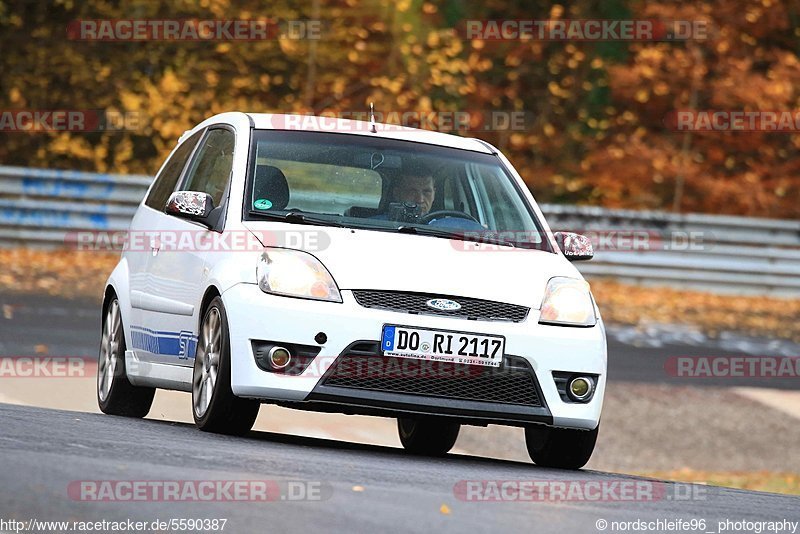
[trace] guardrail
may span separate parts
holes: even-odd
[[[694,214],[677,214],[648,211],[612,210],[590,207],[544,205],[543,210],[552,229],[569,229],[582,233],[598,232],[606,236],[615,231],[623,231],[623,238],[649,237],[652,246],[632,246],[630,250],[598,249],[592,261],[575,263],[586,277],[609,277],[644,285],[664,285],[729,293],[800,297],[800,221]]]
[[[45,246],[54,247],[64,244],[64,237],[68,231],[83,230],[125,230],[152,179],[151,177],[133,175],[127,176],[16,167],[0,167],[0,244],[6,245],[23,244],[30,246]]]
[[[681,288],[689,287],[727,293],[744,293],[794,297],[800,296],[800,221],[607,209],[561,205],[541,205],[551,228],[603,236],[593,261],[575,263],[588,278],[601,277],[647,285],[665,285]],[[79,230],[125,231],[151,180],[149,176],[100,174],[15,167],[0,167],[0,245],[52,247],[62,246],[67,232]],[[619,246],[626,239],[639,239],[640,243],[631,247]],[[650,241],[642,247],[641,238]]]

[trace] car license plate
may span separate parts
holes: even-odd
[[[503,359],[504,351],[504,338],[500,336],[482,335],[466,333],[414,328],[392,325],[384,325],[382,336],[382,353],[387,356],[495,367],[499,367]]]

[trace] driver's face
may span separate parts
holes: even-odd
[[[433,179],[431,176],[410,176],[402,179],[394,190],[393,201],[408,202],[412,202],[418,205],[421,211],[421,215],[427,214],[431,209],[435,194]]]

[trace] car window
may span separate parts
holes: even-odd
[[[460,211],[474,215],[475,211],[471,205],[467,194],[464,187],[464,179],[460,176],[456,175],[454,176],[446,176],[444,181],[443,194],[443,209]]]
[[[513,178],[495,155],[428,144],[359,135],[343,135],[338,133],[255,130],[253,134],[243,216],[247,219],[276,218],[278,212],[298,211],[318,222],[380,230],[424,233],[458,237],[465,232],[491,240],[501,233],[512,237],[520,246],[547,249],[540,226]]]
[[[521,217],[524,209],[519,193],[514,189],[510,181],[499,179],[495,169],[482,165],[470,165],[469,174],[477,194],[476,196],[482,206],[487,206],[491,208],[483,210],[487,225],[491,228],[502,229],[507,231],[520,232],[531,231],[530,227],[526,226]],[[538,240],[541,236],[531,234]]]
[[[290,192],[290,199],[287,208],[311,211],[323,210],[328,213],[343,214],[347,208],[356,205],[368,208],[378,208],[382,190],[382,179],[378,173],[370,170],[335,165],[289,160],[275,159],[268,157],[257,159],[257,165],[269,165],[278,168],[285,176]]]
[[[194,148],[204,132],[200,131],[194,134],[181,144],[172,154],[156,178],[149,194],[145,202],[146,205],[161,212],[165,207],[170,195],[174,190],[188,159],[191,155]]]
[[[456,201],[456,193],[455,189],[456,185],[454,179],[448,179],[444,181],[443,192],[444,197],[443,200],[444,209],[454,210],[457,204]]]
[[[235,138],[234,133],[226,129],[214,129],[208,133],[193,162],[182,189],[189,191],[198,191],[207,193],[213,198],[215,208],[221,205],[232,167]]]

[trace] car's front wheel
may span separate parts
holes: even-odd
[[[535,464],[544,467],[552,467],[566,469],[580,469],[589,461],[595,446],[599,430],[599,426],[593,430],[568,429],[548,427],[543,425],[533,425],[525,428],[526,443],[530,458]]]
[[[102,324],[102,333],[97,372],[97,399],[100,410],[105,414],[141,418],[145,417],[149,412],[152,405],[155,393],[155,388],[137,387],[133,386],[127,378],[125,358],[126,346],[122,318],[118,299],[114,297],[106,306]]]
[[[200,430],[231,435],[244,435],[252,428],[258,414],[260,402],[235,397],[231,389],[231,357],[228,324],[222,299],[216,296],[206,308],[201,323],[193,373],[192,390],[193,415],[196,424]]]
[[[398,431],[401,442],[404,448],[411,453],[432,456],[444,455],[451,450],[455,443],[460,430],[460,424],[449,421],[443,418],[430,417],[417,419],[405,418],[398,418]]]

